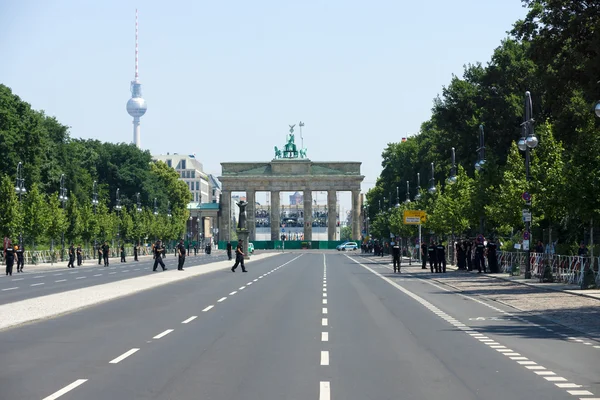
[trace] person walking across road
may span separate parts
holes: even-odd
[[[15,250],[10,240],[8,240],[6,245],[4,249],[4,257],[6,265],[6,275],[8,276],[12,276],[13,266],[14,266],[15,254]]]
[[[446,273],[446,264],[445,247],[441,241],[440,241],[438,245],[436,247],[436,261],[437,259],[436,268],[436,272],[441,273]]]
[[[126,263],[126,255],[124,245],[123,243],[120,248],[121,261],[122,263]]]
[[[79,244],[76,250],[77,261],[77,265],[80,266],[82,265],[83,257],[82,247],[81,244]]]
[[[67,268],[75,268],[74,264],[75,260],[75,249],[73,244],[72,242],[68,250],[69,261],[67,266],[69,267]]]
[[[401,258],[400,245],[398,239],[395,240],[397,241],[392,242],[392,252],[393,264],[394,272],[400,273],[401,263]]]
[[[98,265],[102,265],[103,254],[102,250],[102,246],[98,246],[97,250],[98,258]]]
[[[230,241],[228,241],[227,244],[226,248],[227,254],[229,260],[232,260],[232,245]]]
[[[182,271],[184,270],[183,266],[185,262],[186,254],[186,250],[184,246],[184,242],[181,238],[180,241],[178,245],[177,244],[178,258],[178,270]]]
[[[134,253],[134,261],[139,261],[138,258],[139,247],[139,243],[134,243],[134,249],[133,247]]]
[[[242,272],[247,272],[246,267],[245,269],[244,258],[243,245],[243,241],[239,238],[238,243],[238,244],[236,248],[236,260],[234,265],[231,269],[234,273],[236,269],[241,263]]]
[[[104,267],[108,267],[109,266],[110,246],[109,246],[107,241],[105,241],[103,246],[102,247],[102,252],[104,263]]]
[[[16,256],[17,260],[17,272],[19,273],[23,272],[24,260],[24,247],[22,243],[19,243],[19,245],[15,247]]]
[[[436,244],[434,240],[432,240],[428,248],[428,256],[430,267],[431,273],[434,273],[434,268],[438,267],[437,266],[436,249]]]
[[[163,271],[167,269],[162,259],[161,253],[165,250],[160,240],[158,240],[155,245],[154,248],[155,257],[154,258],[155,260],[153,268],[153,271],[156,271],[159,264],[161,265]]]
[[[495,240],[493,237],[488,241],[487,248],[487,252],[488,264],[490,271],[490,273],[497,273],[499,272],[498,268],[497,257],[497,243],[496,245]]]
[[[482,268],[484,273],[488,273],[487,272],[484,255],[485,249],[485,247],[482,236],[478,238],[475,246],[475,263],[479,274],[482,273]]]

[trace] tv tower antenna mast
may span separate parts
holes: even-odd
[[[135,31],[135,76],[134,81],[131,82],[131,87],[130,87],[132,96],[127,103],[127,111],[133,118],[133,143],[139,148],[141,148],[140,129],[140,118],[146,113],[147,109],[146,101],[142,97],[141,84],[139,80],[138,65],[138,13],[136,8]]]

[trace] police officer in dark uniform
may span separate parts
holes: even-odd
[[[105,241],[103,246],[102,247],[102,252],[104,263],[104,267],[108,267],[109,265],[110,246],[109,246],[107,241]]]
[[[488,241],[487,248],[488,265],[491,273],[498,273],[497,252],[496,254],[497,248],[497,243],[496,245],[495,240],[493,237]]]
[[[246,268],[245,267],[244,260],[243,243],[242,239],[238,239],[238,244],[236,248],[236,260],[234,265],[231,269],[232,272],[235,272],[235,270],[241,263],[242,272],[247,272]]]
[[[227,254],[229,260],[232,260],[232,245],[230,241],[228,241],[227,244],[226,248]]]
[[[158,240],[155,245],[154,248],[155,256],[155,260],[153,268],[153,271],[156,271],[159,263],[161,266],[163,271],[168,269],[165,266],[164,262],[162,260],[162,253],[164,253],[165,249],[163,245],[162,244],[161,240]]]
[[[396,239],[392,244],[392,252],[393,264],[394,272],[396,272],[400,273],[401,264],[400,257],[400,247],[398,239]]]
[[[139,261],[138,258],[139,247],[139,243],[134,243],[134,249],[133,247],[134,253],[134,261]]]
[[[436,244],[434,240],[432,240],[428,248],[428,256],[430,267],[431,273],[434,273],[434,268],[438,269],[437,268],[436,248]]]
[[[441,273],[446,273],[446,264],[445,247],[441,241],[440,241],[438,245],[436,247],[436,272]]]
[[[97,250],[98,258],[98,265],[100,265],[102,264],[102,260],[103,256],[102,246],[98,246]]]
[[[467,239],[464,241],[465,253],[466,261],[467,265],[467,269],[468,271],[472,271],[473,269],[472,256],[473,244],[471,240]]]
[[[15,245],[15,249],[17,260],[17,271],[18,273],[23,272],[24,260],[24,245],[21,243],[18,244],[20,245],[16,246]]]
[[[8,240],[6,247],[4,250],[4,255],[6,266],[6,273],[7,277],[8,275],[12,276],[12,272],[14,264],[15,256],[15,250],[10,240]]]
[[[487,273],[484,256],[485,248],[482,237],[480,237],[479,239],[478,237],[475,247],[475,263],[479,274],[482,273],[482,268],[484,273]]]
[[[428,249],[426,243],[423,242],[420,247],[421,249],[421,253],[422,269],[427,269],[426,265],[427,261],[427,255]]]
[[[68,264],[68,268],[75,268],[74,264],[75,260],[75,248],[72,242],[68,250],[69,261]]]
[[[83,254],[81,244],[79,244],[76,250],[77,260],[77,265],[80,266],[82,265],[83,258]]]
[[[120,249],[121,257],[121,262],[124,263],[126,262],[126,255],[125,251],[124,244],[122,244]]]
[[[184,244],[184,240],[180,238],[180,243],[176,246],[178,254],[178,270],[182,271],[184,270],[183,266],[185,262],[186,254],[186,250]]]

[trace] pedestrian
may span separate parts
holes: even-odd
[[[18,274],[23,272],[24,260],[24,245],[21,243],[18,244],[20,245],[16,246],[15,245],[15,249],[17,260],[17,270]]]
[[[456,244],[457,262],[459,271],[460,270],[466,270],[466,254],[464,246],[464,243],[459,240]]]
[[[467,270],[469,271],[473,271],[472,255],[473,245],[472,241],[470,239],[466,239],[464,243],[465,250],[465,254],[467,265]]]
[[[182,271],[184,270],[183,266],[185,262],[186,254],[186,250],[185,248],[183,239],[179,239],[181,240],[177,246],[178,256],[178,270]]]
[[[236,248],[236,260],[234,265],[231,269],[232,272],[235,272],[235,270],[241,263],[242,272],[247,272],[244,262],[244,257],[245,255],[243,251],[243,243],[242,239],[238,239],[238,244]]]
[[[14,264],[15,256],[15,250],[10,240],[8,240],[6,246],[4,250],[4,257],[6,265],[6,275],[8,276],[12,276],[12,272]]]
[[[121,261],[122,263],[126,263],[126,255],[124,245],[125,244],[121,244],[120,251]]]
[[[437,262],[436,265],[436,272],[441,273],[446,273],[446,262],[445,247],[441,240],[438,245],[436,247],[436,258]]]
[[[198,250],[198,244],[195,244],[194,247],[194,256],[197,256]]]
[[[162,246],[162,244],[161,240],[158,240],[155,245],[154,248],[155,256],[154,258],[155,260],[153,268],[153,271],[156,271],[159,264],[161,265],[163,271],[167,270],[163,261],[162,262],[162,257],[161,253],[165,252],[164,251],[164,246]]]
[[[83,257],[82,247],[81,244],[79,244],[76,250],[77,261],[77,265],[80,266],[82,265]]]
[[[134,261],[139,261],[138,258],[139,247],[139,243],[134,243]]]
[[[102,247],[102,252],[104,263],[104,267],[108,267],[109,265],[110,246],[109,246],[107,241],[105,241],[103,246]]]
[[[102,247],[103,246],[98,246],[97,250],[98,258],[98,265],[102,265],[103,254]]]
[[[228,241],[226,247],[227,255],[229,260],[232,260],[232,245],[230,241]]]
[[[587,257],[588,255],[588,250],[584,243],[585,242],[581,242],[578,251],[578,256],[583,257]]]
[[[69,261],[68,262],[68,268],[75,268],[74,264],[75,260],[75,249],[73,244],[72,242],[68,250]]]
[[[538,240],[538,242],[535,248],[535,253],[540,253],[540,254],[544,253],[544,246],[542,241],[540,240]]]
[[[475,247],[475,264],[478,270],[478,274],[482,274],[482,268],[484,273],[487,273],[484,256],[485,246],[483,242],[483,237],[479,237],[477,240]]]
[[[428,256],[430,267],[431,274],[432,273],[434,273],[434,268],[437,268],[436,247],[436,245],[435,240],[432,240],[428,248]]]
[[[421,253],[422,269],[427,269],[426,265],[427,261],[427,253],[428,249],[426,243],[424,242],[423,241],[420,247],[421,249]]]
[[[399,241],[396,238],[396,241],[392,242],[392,252],[393,264],[394,272],[396,272],[400,273],[401,263],[401,258]]]
[[[488,242],[487,246],[487,250],[488,264],[490,271],[490,273],[497,273],[499,272],[498,268],[497,257],[497,245],[495,242],[495,240],[493,236]]]

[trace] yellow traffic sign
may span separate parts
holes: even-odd
[[[427,216],[426,212],[421,210],[405,210],[404,213],[404,224],[414,225],[418,225],[426,222]]]

